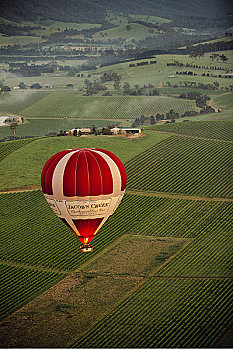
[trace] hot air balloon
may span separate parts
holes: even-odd
[[[112,215],[122,199],[125,191],[127,178],[124,166],[120,159],[110,151],[96,148],[85,148],[81,149],[70,149],[59,152],[52,156],[44,165],[41,175],[41,182],[42,190],[47,201],[54,212],[79,238],[82,244],[80,247],[82,252],[90,252],[94,248],[89,244],[93,238],[106,221],[110,215]]]

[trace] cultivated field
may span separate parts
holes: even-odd
[[[221,112],[184,118],[190,120],[184,124],[182,117],[174,123],[145,126],[141,137],[101,136],[63,137],[45,137],[0,143],[0,160],[1,240],[0,271],[3,283],[0,306],[0,345],[5,348],[61,348],[203,348],[224,347],[233,324],[232,307],[232,209],[233,204],[231,171],[232,145],[232,104],[231,79],[213,76],[232,70],[232,52],[222,51],[229,59],[226,63],[211,60],[208,53],[195,59],[184,55],[158,55],[156,64],[130,67],[128,62],[84,72],[84,77],[51,76],[44,74],[39,77],[5,77],[4,84],[14,87],[23,80],[27,85],[36,82],[53,84],[53,89],[28,93],[32,90],[7,92],[0,96],[0,115],[17,114],[25,117],[25,123],[17,127],[16,136],[41,135],[75,127],[105,126],[111,123],[130,126],[136,117],[164,114],[172,109],[180,114],[192,110],[200,111],[195,101],[178,98],[179,94],[194,90],[211,97],[208,103]],[[50,209],[40,189],[40,173],[47,159],[62,149],[96,147],[111,150],[125,163],[128,180],[126,193],[120,205],[93,239],[93,253],[81,254],[79,240]],[[105,72],[117,72],[121,77],[121,88],[118,94],[113,88],[113,82],[105,83],[112,96],[84,96],[84,81],[90,73],[92,82]],[[159,96],[124,96],[122,89],[124,82],[129,82],[131,86],[151,83],[160,92]],[[121,23],[122,27],[107,30],[107,37],[120,34],[123,27],[127,36],[126,17],[112,17],[112,23]],[[53,33],[60,22],[46,21],[46,34]],[[0,138],[10,135],[9,126],[1,126]],[[201,67],[166,66],[176,61]],[[218,89],[200,88],[199,84],[212,84],[219,83]],[[163,19],[148,17],[151,23],[163,23]],[[180,71],[190,70],[197,75],[175,74]],[[60,29],[73,28],[71,23],[62,23]],[[191,89],[182,85],[191,81],[197,85]],[[65,88],[68,83],[74,84],[74,89],[69,91]],[[210,76],[201,76],[204,71]],[[145,17],[133,18],[141,20]]]
[[[96,119],[125,119],[139,117],[143,114],[144,116],[148,117],[152,114],[161,113],[167,113],[172,109],[181,114],[188,110],[200,110],[195,105],[193,101],[180,99],[175,99],[171,97],[161,96],[139,96],[97,97],[81,97],[74,93],[66,93],[55,93],[48,96],[24,110],[21,111],[20,114],[27,117],[62,117]]]
[[[201,195],[211,197],[225,197],[232,198],[232,183],[230,179],[232,146],[232,142],[208,140],[183,136],[173,136],[163,141],[126,163],[126,168],[129,179],[128,184],[128,189],[177,193],[189,195]]]

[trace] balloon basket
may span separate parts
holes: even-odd
[[[88,252],[92,252],[93,251],[93,247],[90,245],[85,245],[85,244],[81,246],[80,247],[81,252],[85,253]]]

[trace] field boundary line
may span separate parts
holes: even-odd
[[[0,195],[3,194],[13,193],[22,192],[36,191],[41,190],[41,185],[37,184],[33,185],[26,185],[28,186],[32,186],[32,188],[26,188],[28,187],[22,188],[24,187],[15,188],[7,190],[0,190]]]
[[[166,192],[144,191],[140,190],[126,189],[126,194],[131,194],[145,196],[160,197],[164,197],[174,199],[184,199],[188,200],[211,201],[215,201],[220,202],[218,201],[227,202],[233,202],[233,198],[213,197],[208,197],[191,195],[187,194],[188,195],[182,194],[172,193]],[[36,191],[41,190],[41,185],[37,184],[33,185],[32,186],[31,184],[32,188],[18,188],[6,190],[0,190],[0,195],[3,194],[15,193],[20,192],[25,192]]]
[[[74,271],[72,270],[62,270],[46,267],[45,267],[38,265],[32,265],[24,263],[20,263],[12,261],[0,259],[0,264],[11,267],[16,267],[28,269],[38,271],[40,271],[52,273],[56,273],[68,275],[74,273]]]
[[[109,312],[104,313],[90,328],[83,332],[80,336],[76,337],[74,336],[73,340],[70,340],[66,345],[67,349],[73,347],[78,340],[90,332],[91,329],[109,315],[122,303],[131,295],[133,295],[140,287],[151,279],[158,276],[154,276],[155,272],[160,270],[163,266],[173,258],[183,249],[195,239],[189,238],[184,238],[189,241],[186,243],[172,255],[164,262],[154,270],[153,270],[146,276],[140,276],[142,279],[135,287],[130,290],[113,306]],[[114,243],[118,244],[120,240],[127,236],[135,236],[132,234],[124,234],[113,242],[110,246],[106,247],[101,253],[105,252],[110,247],[112,247]],[[81,266],[83,266],[90,262],[91,262],[92,258],[86,262],[86,263]],[[146,237],[152,237],[150,236],[143,236]],[[166,237],[159,237],[162,238],[168,238]],[[136,235],[142,237],[144,237],[140,235]],[[77,270],[74,272],[78,272],[78,268]],[[128,278],[131,275],[127,275]],[[98,257],[101,255],[98,254]],[[93,258],[97,258],[97,256]],[[121,277],[125,277],[127,276],[123,276]],[[137,276],[132,276],[135,277]]]
[[[159,132],[170,135],[171,136],[175,136],[173,135],[180,137],[190,138],[203,140],[212,141],[220,142],[231,143],[229,144],[233,143],[233,141],[227,140],[218,139],[203,137],[191,135],[188,135],[184,133],[178,133],[169,131],[153,130],[148,128],[148,131],[157,132]],[[147,129],[144,130],[147,131]]]
[[[157,192],[151,191],[149,192],[140,190],[126,189],[126,193],[131,194],[139,195],[143,196],[162,197],[170,198],[175,199],[197,200],[204,201],[218,201],[229,202],[233,202],[233,198],[210,197],[209,197],[190,195],[180,194],[165,192]]]

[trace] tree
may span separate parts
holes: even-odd
[[[87,79],[84,81],[84,87],[86,90],[86,95],[88,96],[92,95],[92,82]]]
[[[6,92],[12,91],[11,90],[9,86],[4,86],[1,88],[1,91]]]
[[[145,119],[146,119],[144,115],[141,115],[140,120],[140,124],[142,124],[143,126]]]
[[[228,60],[228,58],[223,54],[219,56],[220,60],[223,62],[227,62]]]
[[[24,82],[20,82],[18,86],[19,86],[20,89],[26,89],[27,86],[26,85]]]
[[[35,83],[31,85],[31,89],[41,89],[42,87],[39,83]]]
[[[18,127],[18,123],[16,122],[12,122],[10,125],[10,129],[12,133],[13,131],[14,137],[14,141],[15,139],[16,131],[17,125]]]
[[[150,121],[151,125],[154,125],[155,123],[155,118],[152,114],[150,117]]]
[[[131,90],[130,91],[130,86],[129,82],[125,82],[123,86],[123,90],[124,94],[130,94]]]

